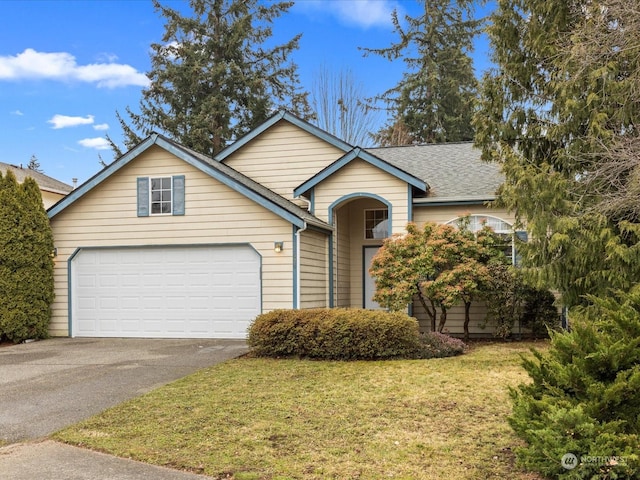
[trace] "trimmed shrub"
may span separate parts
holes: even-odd
[[[637,479],[640,475],[640,288],[634,292],[609,299],[592,299],[595,303],[591,310],[584,312],[572,321],[572,332],[551,333],[551,346],[545,354],[534,350],[534,359],[525,359],[523,364],[531,379],[530,383],[523,384],[510,391],[515,406],[509,421],[515,432],[528,443],[516,451],[520,465],[550,477],[564,479]]]
[[[317,359],[334,360],[376,359],[395,358],[414,358],[420,355],[420,337],[417,320],[403,313],[370,310],[337,308],[335,309],[275,310],[258,316],[249,328],[248,343],[254,354],[261,356],[278,357],[294,356]]]
[[[440,358],[456,356],[465,353],[467,349],[467,345],[461,340],[439,332],[429,332],[421,336],[421,358]]]

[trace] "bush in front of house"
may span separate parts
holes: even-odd
[[[550,330],[558,330],[560,322],[560,316],[555,304],[555,297],[548,289],[536,288],[526,285],[520,272],[512,266],[501,264],[494,264],[489,266],[491,271],[491,280],[483,295],[487,308],[486,324],[494,326],[494,337],[506,339],[512,336],[515,324],[519,323],[521,327],[528,330],[533,338],[547,338]]]
[[[53,238],[48,218],[43,205],[39,187],[33,179],[27,177],[22,184],[18,184],[13,174],[9,171],[4,178],[0,173],[0,339],[7,339],[16,343],[29,339],[47,338],[51,312],[51,304],[54,298],[53,267]]]
[[[429,332],[421,336],[421,347],[420,354],[421,358],[429,359],[430,358],[442,358],[460,355],[466,352],[468,347],[462,340],[450,336],[439,332]]]
[[[249,328],[248,343],[254,354],[261,356],[278,357],[299,357],[316,359],[331,360],[383,359],[396,358],[420,358],[421,344],[417,320],[403,313],[357,309],[334,308],[336,309],[276,310],[258,316]]]
[[[549,335],[549,331],[560,329],[560,316],[557,308],[555,305],[555,298],[551,292],[547,289],[542,289],[526,286],[523,290],[523,307],[521,316],[519,320],[524,328],[529,329],[533,338],[547,338]]]
[[[521,465],[551,478],[570,479],[590,479],[594,478],[625,479],[640,479],[640,287],[633,292],[606,299],[591,299],[595,305],[573,317],[570,332],[552,332],[550,347],[546,353],[536,352],[534,358],[524,360],[523,365],[532,380],[511,390],[514,407],[509,422],[517,434],[526,441],[526,446],[519,448],[516,452]]]

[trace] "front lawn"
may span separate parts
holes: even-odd
[[[492,478],[533,479],[539,477],[521,472],[514,467],[513,448],[520,443],[505,421],[511,407],[506,386],[524,382],[527,377],[520,365],[519,353],[528,353],[531,343],[478,343],[466,355],[446,359],[363,362],[334,362],[241,358],[203,370],[54,435],[58,440],[150,463],[201,473],[215,478],[240,480],[259,479],[487,479]],[[535,343],[536,348],[546,348],[546,343]]]

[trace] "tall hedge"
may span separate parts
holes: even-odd
[[[13,173],[9,171],[4,177],[0,174],[0,337],[10,340],[17,343],[29,339],[47,338],[51,313],[50,307],[54,297],[53,272],[53,238],[47,215],[43,205],[39,187],[33,179],[29,178],[19,185]]]

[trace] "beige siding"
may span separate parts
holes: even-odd
[[[318,138],[290,123],[283,120],[278,123],[224,160],[224,163],[253,179],[282,196],[291,200],[293,199],[293,190],[323,169],[344,155],[343,151]]]
[[[369,199],[353,202],[348,205],[350,216],[352,220],[349,226],[349,232],[351,240],[350,245],[350,262],[349,266],[350,270],[350,306],[353,308],[362,308],[364,301],[364,270],[368,269],[368,265],[364,266],[364,246],[382,246],[383,239],[365,239],[365,231],[364,210],[379,208],[383,205],[375,200]]]
[[[362,160],[356,159],[325,180],[315,188],[315,199],[314,214],[327,222],[329,214],[329,208],[335,201],[355,193],[373,194],[384,199],[392,205],[392,233],[402,233],[408,220],[408,188],[406,183],[379,169]]]
[[[334,244],[334,279],[336,306],[359,308],[363,307],[363,246],[378,246],[382,244],[381,239],[365,239],[364,218],[364,209],[386,208],[385,204],[367,195],[373,195],[383,199],[391,205],[390,212],[392,224],[392,233],[402,233],[408,221],[408,188],[405,182],[360,159],[356,159],[322,182],[315,189],[314,214],[324,220],[329,221],[329,209],[334,205],[333,217],[336,228],[336,240]],[[343,203],[336,206],[335,202],[345,198]],[[362,194],[362,196],[349,197],[355,193]]]
[[[344,213],[337,216],[335,237],[337,240],[334,245],[334,262],[335,266],[334,270],[335,300],[335,306],[345,308],[351,307],[351,280],[350,276],[351,260],[351,238],[349,232],[351,221],[350,212],[347,208]]]
[[[469,206],[414,206],[414,221],[419,225],[429,221],[440,223],[445,223],[468,214],[475,214],[491,216],[499,218],[510,224],[514,221],[513,215],[503,209],[496,209],[481,205],[471,205]],[[486,306],[481,302],[474,302],[471,308],[469,330],[471,336],[492,336],[495,326],[486,323]],[[463,335],[464,313],[464,306],[458,304],[448,311],[445,331],[455,335]],[[419,321],[421,331],[425,332],[430,330],[431,324],[421,304],[417,300],[413,302],[413,314]],[[439,319],[439,313],[436,322],[436,326]]]
[[[80,247],[143,245],[199,244],[251,244],[262,257],[262,309],[267,311],[277,308],[291,308],[293,304],[293,283],[292,275],[293,255],[292,248],[286,248],[286,240],[292,238],[291,224],[240,194],[158,147],[154,146],[50,220],[58,253],[55,270],[56,299],[54,303],[51,334],[68,336],[68,309],[67,264],[69,257]],[[186,194],[185,198],[186,212],[185,216],[161,216],[137,217],[137,176],[165,176],[185,175]],[[285,250],[279,254],[274,252],[274,242],[285,240]]]
[[[45,210],[47,209],[56,203],[60,200],[65,197],[65,195],[47,191],[41,190],[41,194]]]
[[[328,307],[328,239],[327,235],[311,230],[305,230],[300,235],[300,308],[315,308]]]

